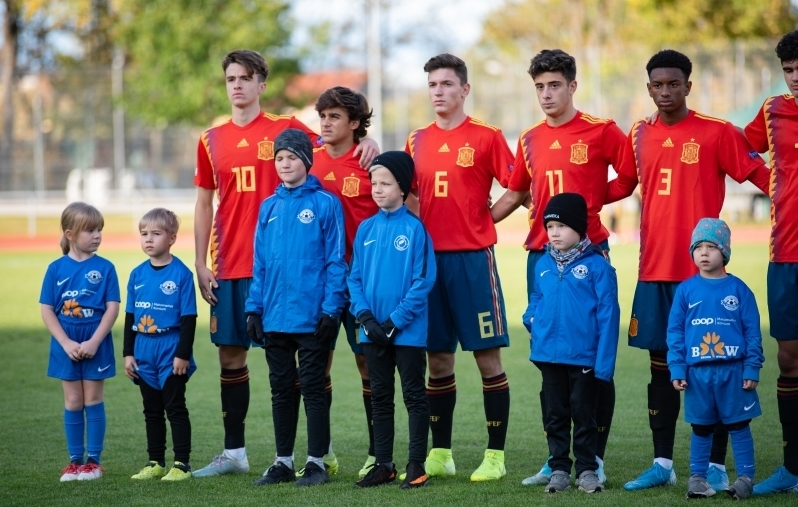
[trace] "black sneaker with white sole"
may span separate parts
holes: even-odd
[[[319,467],[315,462],[307,462],[304,468],[304,473],[302,477],[296,480],[295,486],[299,487],[314,486],[324,484],[330,482],[330,478],[329,474],[325,468]]]
[[[293,469],[278,461],[276,461],[266,471],[261,478],[253,482],[253,485],[259,486],[283,483],[291,482],[295,482],[295,473]]]

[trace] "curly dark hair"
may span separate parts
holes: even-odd
[[[452,69],[459,79],[461,85],[467,84],[467,68],[465,62],[461,59],[453,55],[447,53],[443,53],[431,58],[424,66],[423,70],[428,73],[440,69]]]
[[[373,114],[364,95],[345,87],[337,86],[323,92],[319,97],[315,105],[315,110],[320,113],[325,110],[333,108],[341,108],[347,111],[347,114],[350,121],[359,121],[358,127],[353,131],[354,137],[354,141],[358,142],[367,135],[367,129],[371,124],[370,120]]]
[[[649,76],[654,69],[661,68],[677,68],[682,71],[686,80],[688,80],[692,71],[692,64],[690,60],[686,55],[671,49],[665,49],[653,55],[645,67]]]
[[[782,37],[775,48],[776,53],[781,62],[788,62],[798,60],[798,30],[793,30]]]
[[[528,72],[534,80],[538,75],[548,72],[560,72],[569,84],[576,79],[576,63],[574,57],[559,49],[544,49],[533,58],[531,60]]]
[[[244,67],[247,71],[250,77],[256,75],[260,82],[265,82],[269,73],[269,68],[264,58],[257,52],[249,50],[234,50],[226,55],[222,63],[223,71],[226,71],[229,65],[236,63]]]

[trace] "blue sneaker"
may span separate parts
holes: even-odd
[[[754,485],[753,492],[754,495],[759,495],[782,492],[789,493],[798,493],[798,476],[792,474],[783,466],[777,469],[771,477],[759,483]]]
[[[714,465],[710,465],[707,471],[706,479],[710,487],[716,491],[726,491],[729,487],[729,482],[727,473]]]
[[[526,478],[522,481],[522,485],[528,486],[531,485],[548,485],[552,475],[552,469],[550,468],[548,460],[552,457],[549,456],[539,472],[532,476]]]
[[[604,469],[604,463],[602,459],[596,456],[596,462],[598,466],[597,471],[596,469],[596,474],[598,478],[598,482],[602,485],[604,485],[606,481],[606,475]]]
[[[628,491],[633,491],[645,489],[653,487],[668,485],[674,485],[677,480],[674,469],[667,470],[656,462],[652,467],[643,472],[637,479],[628,482],[624,485],[624,489]]]

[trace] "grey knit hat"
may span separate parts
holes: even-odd
[[[275,156],[281,150],[287,150],[299,157],[305,166],[308,172],[312,166],[313,160],[313,147],[307,134],[301,130],[289,128],[280,133],[275,140],[274,145],[274,152]]]

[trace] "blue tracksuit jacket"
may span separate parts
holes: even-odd
[[[260,208],[255,236],[253,278],[245,308],[246,313],[261,313],[264,332],[308,333],[313,331],[322,314],[338,317],[345,303],[345,279],[346,275],[344,219],[341,202],[332,194],[324,190],[315,175],[309,175],[305,184],[295,188],[287,188],[282,184],[277,187],[275,194],[263,201]]]
[[[595,377],[608,382],[613,379],[617,352],[620,312],[618,300],[617,280],[615,270],[596,249],[589,249],[565,267],[563,274],[559,273],[556,263],[548,253],[540,258],[535,267],[534,290],[530,297],[529,305],[523,317],[523,323],[532,334],[530,360],[594,368]]]
[[[435,282],[436,266],[432,241],[419,218],[408,211],[406,205],[393,212],[380,211],[374,216],[363,221],[359,227],[354,240],[351,270],[348,280],[352,313],[357,316],[368,310],[372,312],[376,320],[381,323],[390,318],[399,330],[394,341],[394,345],[421,347],[426,347],[428,318],[427,297]],[[362,331],[360,335],[362,342],[370,342]]]

